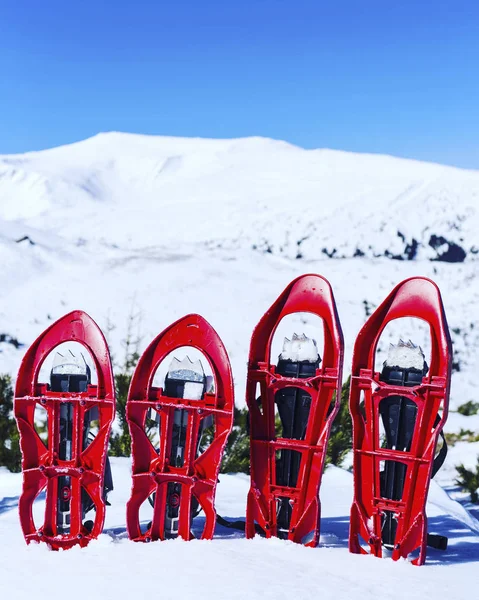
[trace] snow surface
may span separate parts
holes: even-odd
[[[322,486],[322,515],[320,548],[310,549],[276,539],[245,540],[240,532],[218,526],[214,540],[185,542],[181,540],[143,544],[132,543],[125,537],[125,506],[131,486],[129,459],[112,459],[115,489],[110,498],[112,506],[107,508],[106,532],[84,549],[75,548],[64,552],[51,552],[43,544],[26,546],[18,523],[17,504],[22,477],[0,470],[0,581],[9,598],[23,600],[34,597],[41,600],[64,595],[68,600],[142,597],[153,594],[166,599],[229,599],[262,598],[276,600],[319,597],[333,600],[348,600],[353,597],[392,600],[405,598],[422,600],[436,596],[463,600],[472,598],[479,582],[479,522],[436,484],[432,483],[428,505],[429,531],[449,536],[449,548],[445,553],[428,548],[428,561],[424,567],[416,567],[404,561],[394,563],[390,560],[349,554],[347,547],[348,517],[352,494],[352,475],[346,471],[333,467],[326,469]],[[223,517],[231,519],[244,518],[249,479],[246,475],[221,475],[217,493],[217,510]],[[38,508],[42,510],[44,502],[38,501]]]

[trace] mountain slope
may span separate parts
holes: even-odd
[[[349,257],[355,256],[440,259],[457,262],[476,258],[479,247],[475,235],[478,225],[479,173],[385,156],[363,155],[327,150],[305,150],[286,143],[262,138],[231,140],[210,140],[161,137],[112,133],[99,135],[79,143],[40,152],[0,157],[0,219],[20,222],[42,230],[52,230],[71,243],[95,240],[130,248],[161,243],[191,242],[251,248],[292,258]]]

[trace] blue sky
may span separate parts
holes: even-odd
[[[0,18],[0,153],[13,153],[50,147],[83,139],[102,131],[114,130],[167,135],[221,137],[260,135],[286,140],[308,148],[325,147],[356,151],[386,153],[479,169],[479,1],[408,0],[397,2],[385,0],[245,0],[238,2],[203,0],[144,0],[130,1],[2,0]]]

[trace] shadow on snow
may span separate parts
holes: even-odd
[[[0,515],[7,512],[18,508],[18,505],[20,496],[14,496],[12,497],[3,497],[0,501]],[[46,497],[46,492],[41,492],[35,500],[35,503],[45,501]]]
[[[447,536],[449,541],[447,550],[443,551],[428,547],[426,565],[444,565],[479,561],[479,535],[472,531],[458,520],[450,516],[443,515],[441,516],[428,518],[428,532]],[[348,548],[349,523],[349,517],[338,517],[336,518],[323,518],[321,522],[321,540],[320,547],[339,548]]]
[[[19,496],[16,496],[12,497],[5,497],[0,500],[0,514],[2,514],[14,509],[18,507]]]

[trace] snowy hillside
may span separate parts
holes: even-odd
[[[203,312],[222,332],[233,355],[242,354],[235,374],[241,379],[251,327],[293,276],[310,271],[323,273],[333,284],[349,346],[367,313],[401,279],[418,273],[434,277],[442,288],[451,326],[455,331],[458,360],[465,369],[478,364],[475,357],[478,289],[476,279],[479,221],[479,173],[384,156],[354,154],[327,150],[305,150],[283,142],[260,138],[232,140],[185,139],[110,133],[60,148],[21,155],[0,156],[0,299],[0,332],[27,344],[48,322],[74,307],[84,307],[104,327],[108,315],[118,328],[116,337],[121,339],[133,301],[143,313],[144,344],[173,318],[189,311]],[[463,260],[459,265],[438,261]],[[2,343],[3,358],[10,353]],[[329,255],[349,260],[328,260]],[[119,346],[113,334],[113,348]]]
[[[98,135],[82,142],[41,152],[0,157],[0,218],[7,222],[20,221],[40,231],[51,231],[72,244],[97,243],[133,250],[142,247],[200,243],[215,247],[253,248],[292,258],[300,256],[314,260],[327,255],[350,257],[361,255],[438,259],[457,261],[477,258],[479,246],[475,233],[478,226],[479,173],[384,156],[363,155],[327,150],[305,150],[286,143],[262,138],[223,140],[168,138],[116,133]],[[40,235],[35,242],[51,247]]]

